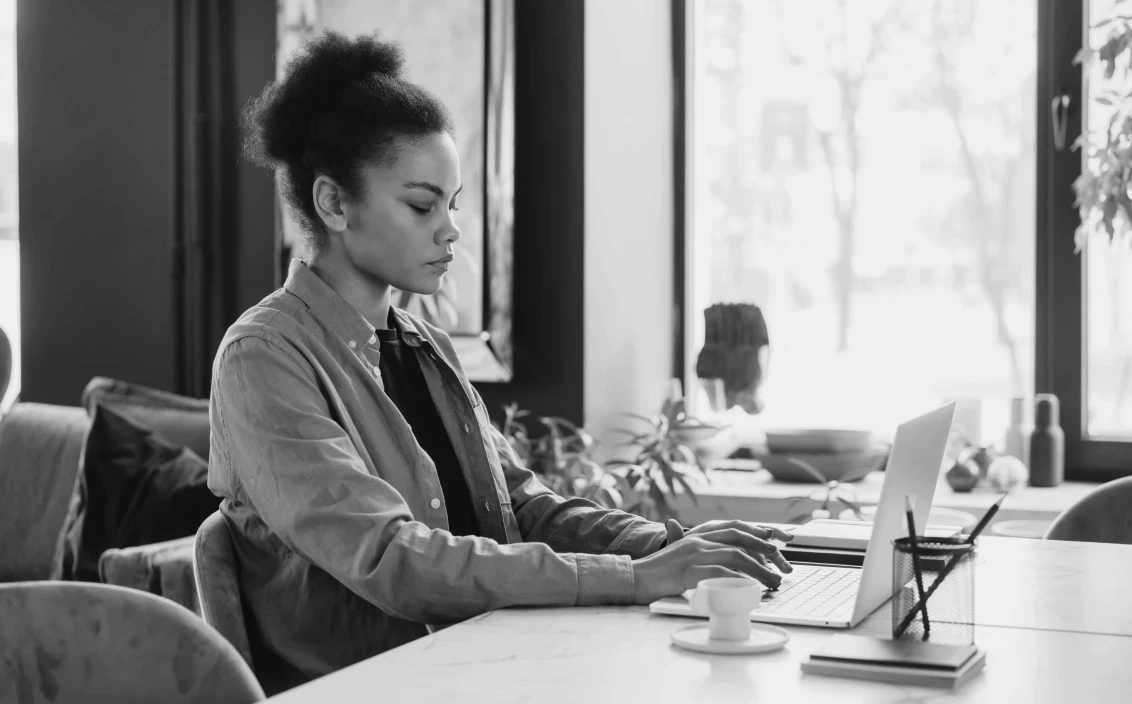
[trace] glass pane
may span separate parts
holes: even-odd
[[[1115,224],[1118,229],[1123,225],[1124,238],[1110,245],[1108,235],[1100,232],[1090,237],[1085,251],[1086,329],[1086,428],[1091,437],[1132,438],[1132,247],[1131,224],[1118,217]],[[1132,113],[1125,100],[1110,101],[1106,96],[1114,92],[1127,96],[1132,85],[1128,71],[1118,70],[1106,80],[1103,65],[1096,63],[1085,72],[1086,109],[1089,146],[1128,160],[1132,135],[1124,122]],[[1109,0],[1089,0],[1086,20],[1091,26],[1114,14],[1132,17],[1132,3]],[[1126,23],[1119,20],[1089,31],[1089,43],[1098,49],[1112,37],[1131,31]],[[1106,160],[1088,150],[1083,150],[1083,171],[1094,171]],[[1126,51],[1117,64],[1125,64],[1128,56]],[[1112,140],[1107,139],[1111,125]]]
[[[870,1],[696,0],[693,7],[692,112],[692,364],[705,336],[702,309],[715,302],[756,302],[763,310],[772,344],[764,391],[766,409],[753,422],[768,426],[861,426],[889,433],[903,420],[948,399],[966,399],[971,434],[996,442],[1008,424],[1009,398],[1033,393],[1034,290],[1036,0],[1004,0],[992,3]]]
[[[13,363],[12,378],[6,394],[0,395],[0,412],[6,411],[20,390],[20,339],[19,268],[17,168],[15,14],[15,0],[0,0],[0,329],[6,334],[13,349]]]

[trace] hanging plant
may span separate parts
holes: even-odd
[[[1088,46],[1080,51],[1073,61],[1088,70],[1100,66],[1104,72],[1092,101],[1111,113],[1105,129],[1090,133],[1085,130],[1075,143],[1075,148],[1084,148],[1085,156],[1082,172],[1073,185],[1081,221],[1075,236],[1078,252],[1086,244],[1091,234],[1105,232],[1110,243],[1127,238],[1132,229],[1132,4],[1123,1],[1115,6],[1117,13],[1091,25],[1094,30],[1109,28],[1105,41],[1095,49]]]

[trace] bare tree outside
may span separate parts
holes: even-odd
[[[772,340],[763,423],[831,423],[883,427],[931,403],[963,397],[983,399],[983,425],[994,434],[1006,427],[1011,397],[1032,392],[1034,298],[1033,294],[1036,17],[1034,0],[972,3],[824,0],[799,4],[782,0],[695,0],[693,107],[693,235],[710,283],[693,287],[697,311],[713,303],[751,301],[763,307]]]
[[[836,0],[819,4],[807,3],[806,11],[812,22],[811,35],[813,42],[804,53],[784,44],[783,49],[791,63],[804,65],[827,74],[832,80],[835,96],[830,100],[832,119],[822,118],[814,125],[819,149],[828,174],[832,212],[838,227],[838,255],[831,274],[838,305],[837,350],[848,350],[856,281],[854,262],[856,253],[860,182],[862,165],[861,138],[858,120],[869,77],[879,58],[885,51],[889,34],[898,28],[901,3],[897,0],[881,5],[877,16],[868,20],[868,29],[860,36],[851,36],[850,12],[860,12],[860,5],[851,10],[849,0]],[[779,17],[784,17],[787,3],[779,0],[774,8]]]
[[[1018,56],[1018,47],[1009,43],[977,47],[981,21],[986,24],[987,6],[976,3],[956,3],[933,0],[928,11],[906,16],[906,26],[923,39],[931,51],[929,79],[913,98],[940,110],[950,125],[959,168],[968,187],[954,205],[941,233],[950,240],[975,252],[978,284],[994,315],[997,341],[1005,348],[1010,362],[1012,386],[1019,395],[1025,388],[1016,331],[1012,330],[1006,313],[1010,299],[1027,294],[1032,267],[1017,266],[1027,255],[1020,249],[1032,246],[1030,222],[1016,222],[1018,190],[1031,188],[1034,181],[1034,118],[1025,108],[1025,90],[1035,79],[1032,58]],[[998,78],[992,90],[979,91],[963,84],[958,76],[962,62],[973,55],[979,57],[981,69]],[[995,141],[978,145],[971,136],[971,124],[993,125],[998,134]],[[1007,5],[1024,22],[1031,3],[1005,1],[994,7],[999,16]]]

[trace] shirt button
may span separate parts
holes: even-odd
[[[485,500],[483,503],[485,510],[485,511],[490,512],[491,510],[491,505],[490,501]]]
[[[353,340],[349,340],[348,344],[351,349],[356,349],[357,343]]]
[[[440,506],[440,500],[436,498],[435,498],[431,500],[430,504],[433,509],[438,509]]]
[[[380,368],[375,366],[374,368],[373,366],[373,372],[375,376],[376,377],[380,378],[381,376]]]
[[[470,433],[470,427],[469,425],[466,421],[463,425],[464,432],[466,433]]]
[[[372,335],[368,340],[368,344],[372,345],[376,343],[377,340],[376,335]]]

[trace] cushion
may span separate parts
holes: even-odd
[[[141,385],[103,377],[94,377],[83,391],[81,404],[92,418],[97,405],[109,406],[136,424],[154,431],[158,438],[171,445],[188,447],[200,457],[207,459],[209,451],[209,433],[208,400],[183,396]]]
[[[109,405],[96,405],[82,455],[76,492],[64,528],[64,542],[58,576],[63,579],[98,581],[98,560],[104,551],[111,548],[124,548],[165,541],[193,535],[206,517],[218,508],[220,499],[207,488],[207,463],[191,449],[173,446],[159,439],[153,431],[138,425]]]
[[[59,540],[73,495],[84,437],[91,422],[81,408],[24,402],[13,406],[0,422],[0,582],[48,579],[58,559]]]

